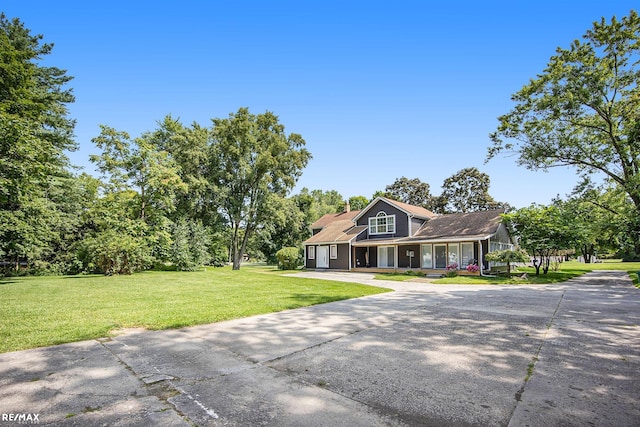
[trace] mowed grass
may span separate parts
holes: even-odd
[[[618,260],[602,260],[604,262],[588,264],[572,261],[560,263],[558,271],[553,271],[551,268],[546,275],[541,272],[539,276],[535,276],[535,269],[531,267],[519,267],[516,271],[512,272],[512,277],[508,278],[505,276],[461,276],[446,278],[434,279],[432,283],[439,284],[527,284],[546,284],[563,282],[577,276],[596,270],[617,270],[626,271],[636,286],[639,286],[638,278],[637,274],[640,270],[640,262],[622,262]],[[380,274],[375,277],[384,280],[411,280],[416,276],[401,274],[394,274],[390,275]],[[520,278],[524,273],[528,274],[526,278]]]
[[[385,292],[390,290],[365,285],[265,274],[255,269],[245,268],[235,272],[226,267],[197,272],[147,272],[126,276],[105,277],[101,276],[26,277],[0,279],[0,353],[110,336],[115,329],[141,327],[152,330],[158,330],[210,323]]]

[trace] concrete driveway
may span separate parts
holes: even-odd
[[[397,289],[390,293],[208,325],[158,332],[132,330],[115,338],[75,343],[0,355],[0,426],[17,424],[17,416],[51,425],[350,426],[463,426],[470,425],[493,426],[640,426],[640,293],[623,272],[594,272],[560,285],[530,286],[466,286],[372,281],[371,276],[358,274],[300,273],[330,279],[353,280]]]

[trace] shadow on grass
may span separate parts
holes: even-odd
[[[332,302],[345,300],[354,298],[354,296],[342,295],[324,295],[317,293],[295,293],[287,298],[296,302],[296,304],[288,307],[289,308],[297,308],[310,305],[315,305],[328,303]]]

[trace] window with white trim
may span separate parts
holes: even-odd
[[[387,215],[384,211],[380,211],[375,217],[369,217],[369,234],[382,234],[395,233],[395,215]]]
[[[308,246],[307,251],[308,259],[313,260],[311,259],[315,259],[315,246]]]
[[[337,259],[338,257],[337,249],[337,245],[333,244],[334,245],[330,245],[330,259]]]

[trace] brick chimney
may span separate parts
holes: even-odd
[[[349,201],[346,201],[345,203],[344,212],[346,213],[350,212],[350,205]]]

